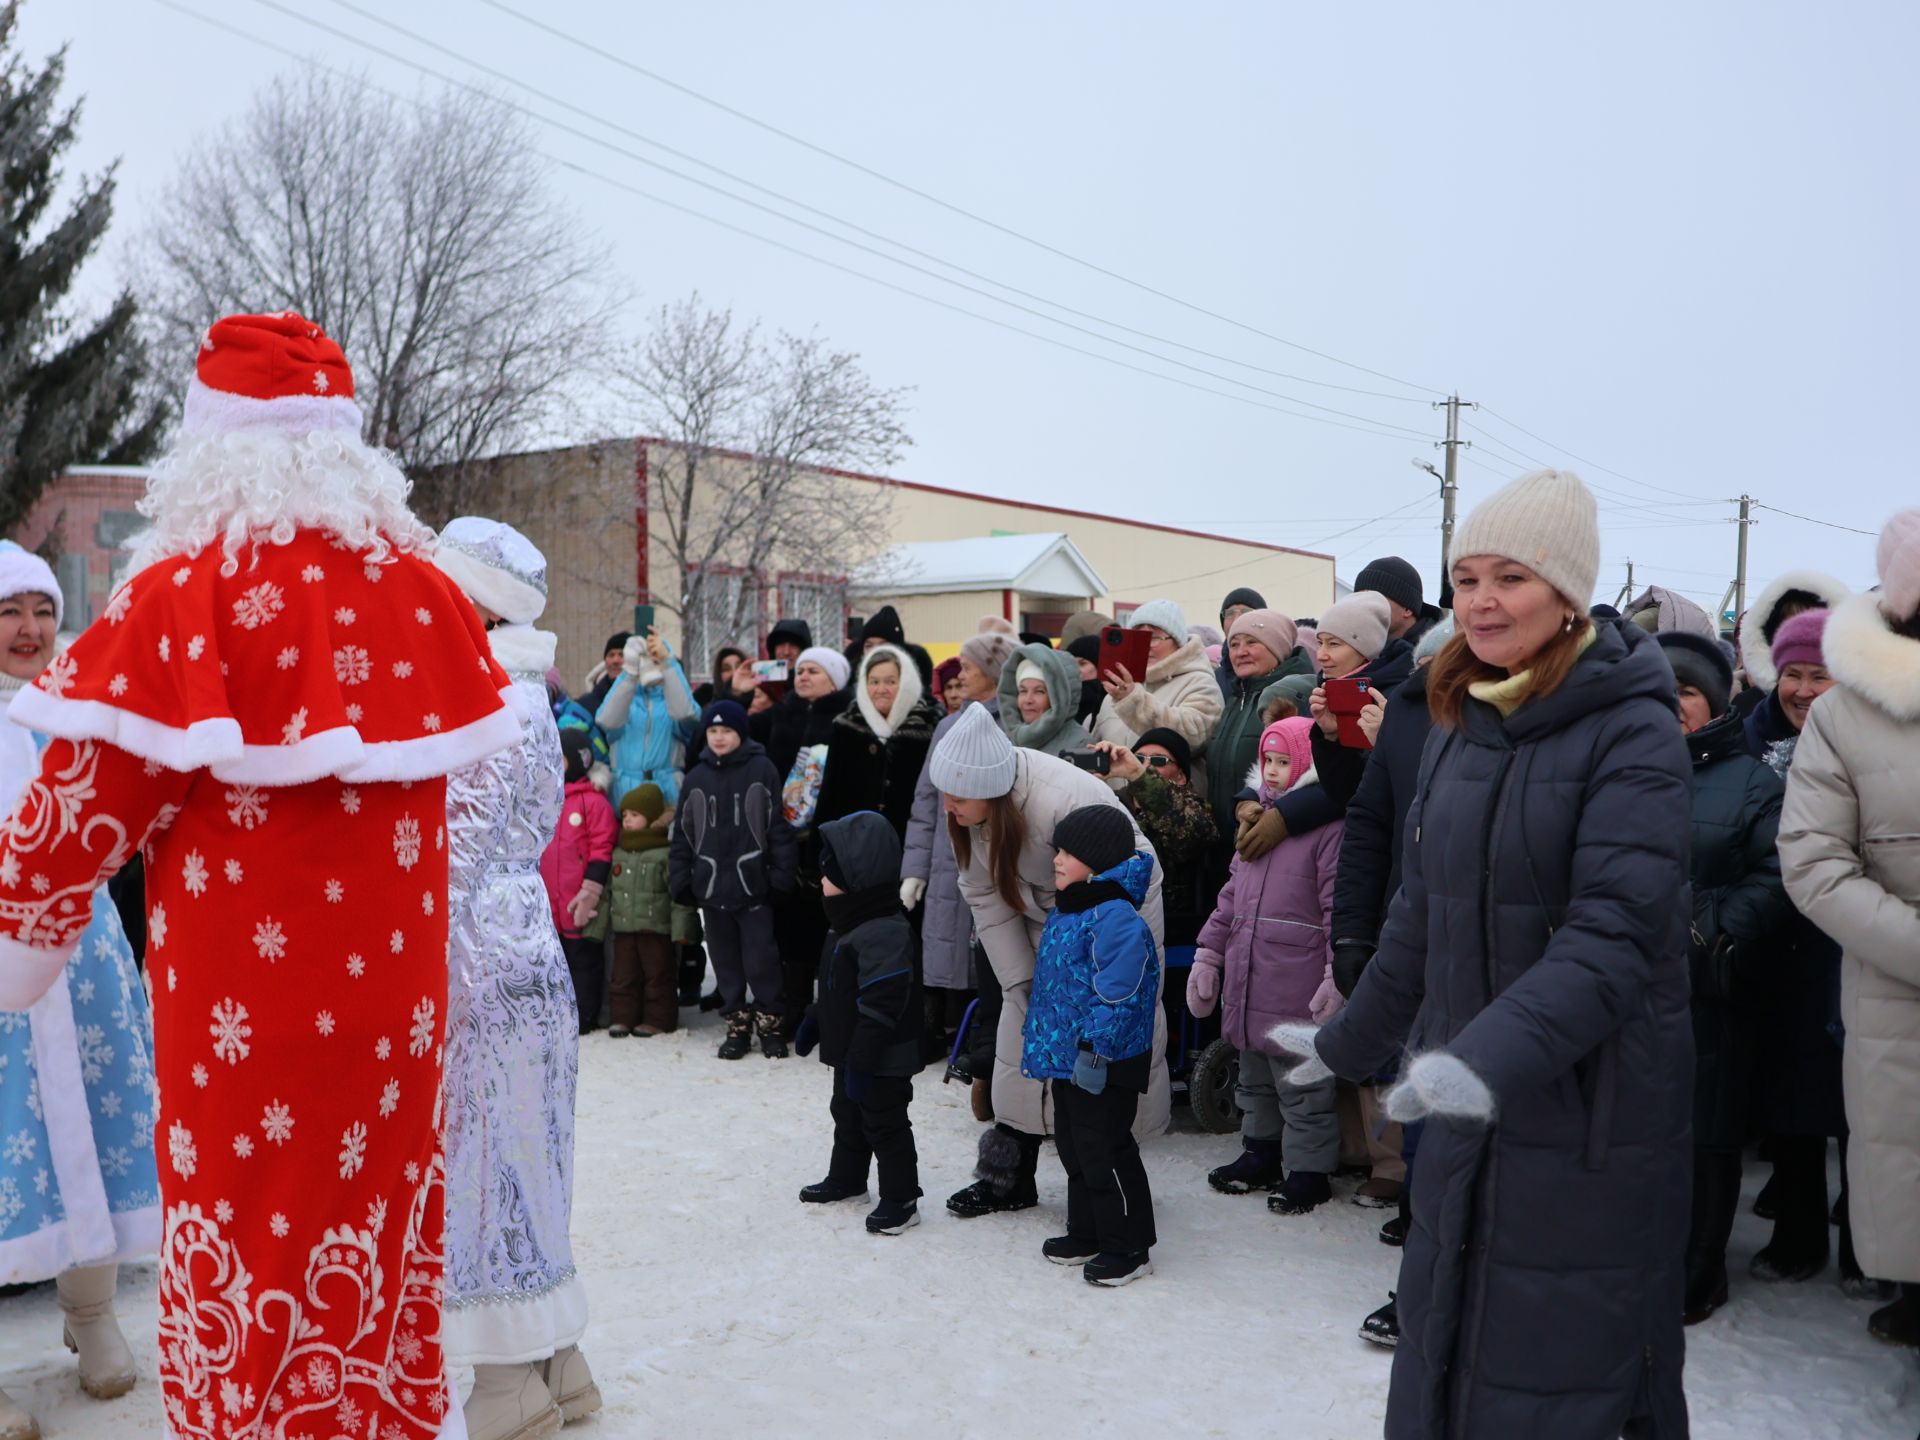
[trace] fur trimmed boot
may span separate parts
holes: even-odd
[[[113,1307],[117,1283],[117,1264],[71,1269],[56,1278],[59,1303],[64,1319],[64,1344],[78,1356],[80,1386],[90,1397],[108,1399],[124,1395],[134,1387],[137,1371],[132,1353],[118,1326]]]
[[[543,1370],[548,1361],[541,1364],[476,1365],[473,1389],[462,1410],[470,1440],[534,1440],[551,1435],[562,1427],[563,1413],[550,1392]]]
[[[973,1218],[992,1213],[1016,1211],[1034,1207],[1038,1202],[1034,1176],[1040,1140],[995,1126],[981,1133],[975,1170],[976,1183],[952,1195],[946,1203],[950,1212],[961,1218]]]

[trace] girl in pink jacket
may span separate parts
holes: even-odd
[[[1284,1083],[1293,1061],[1268,1039],[1269,1029],[1284,1021],[1326,1022],[1342,1004],[1331,974],[1331,916],[1343,823],[1337,822],[1300,836],[1291,836],[1251,863],[1236,856],[1212,915],[1201,931],[1186,993],[1190,1011],[1201,1018],[1221,1007],[1223,1036],[1241,1052],[1237,1100],[1242,1111],[1242,1155],[1210,1173],[1210,1184],[1226,1194],[1275,1187],[1268,1206],[1278,1214],[1302,1215],[1331,1198],[1330,1176],[1339,1161],[1340,1136],[1333,1077],[1305,1087]],[[1255,774],[1248,777],[1264,806],[1293,789],[1318,783],[1311,764],[1311,718],[1295,717],[1278,721],[1262,731]]]
[[[613,851],[620,827],[611,805],[595,786],[590,774],[595,758],[585,731],[561,730],[561,743],[566,762],[564,803],[555,834],[541,858],[540,869],[573,982],[578,1008],[580,1034],[586,1034],[597,1024],[604,988],[605,958],[605,927],[594,923],[609,875]],[[597,931],[590,939],[582,932]]]

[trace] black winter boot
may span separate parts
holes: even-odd
[[[1390,1348],[1397,1346],[1400,1336],[1397,1308],[1397,1292],[1390,1292],[1388,1302],[1365,1318],[1358,1332],[1361,1338],[1375,1344]]]
[[[683,944],[676,947],[677,973],[677,1004],[682,1007],[692,1007],[699,1004],[706,967],[706,958],[703,948],[698,945]]]
[[[1274,1136],[1243,1140],[1243,1150],[1234,1161],[1209,1172],[1208,1181],[1211,1187],[1221,1193],[1238,1195],[1271,1188],[1285,1178],[1281,1152],[1283,1137]]]
[[[1332,1192],[1329,1175],[1320,1173],[1295,1170],[1282,1182],[1268,1198],[1268,1207],[1273,1213],[1291,1216],[1305,1215],[1331,1199]]]
[[[1749,1270],[1754,1278],[1768,1283],[1801,1282],[1819,1274],[1825,1268],[1830,1252],[1830,1228],[1826,1162],[1826,1141],[1817,1137],[1778,1137],[1775,1142],[1775,1173],[1771,1183],[1776,1213],[1771,1241],[1753,1257]]]
[[[1869,1319],[1869,1331],[1876,1338],[1889,1343],[1920,1349],[1920,1285],[1901,1283],[1899,1298],[1873,1313]]]
[[[1683,1324],[1692,1326],[1709,1318],[1727,1299],[1726,1245],[1739,1204],[1742,1159],[1738,1149],[1722,1147],[1695,1147],[1693,1159],[1692,1215],[1684,1263]]]
[[[719,1058],[727,1060],[737,1060],[744,1057],[751,1050],[753,1042],[753,1013],[743,1008],[727,1016],[727,1032],[717,1052]]]
[[[1089,1284],[1111,1288],[1123,1286],[1152,1273],[1153,1267],[1148,1251],[1130,1252],[1101,1252],[1086,1263],[1082,1270],[1083,1277]]]
[[[916,1200],[890,1201],[883,1199],[867,1216],[865,1224],[868,1233],[879,1235],[897,1235],[918,1224],[919,1220]]]
[[[1408,1192],[1403,1189],[1396,1216],[1383,1223],[1378,1233],[1378,1238],[1382,1244],[1398,1248],[1404,1246],[1410,1224],[1410,1198]]]
[[[762,1052],[768,1059],[787,1058],[789,1052],[787,1042],[782,1033],[782,1016],[776,1012],[760,1011],[755,1014],[754,1023]]]
[[[869,1193],[864,1183],[856,1186],[829,1178],[807,1185],[800,1190],[799,1197],[803,1203],[816,1204],[829,1204],[851,1199],[865,1199]]]
[[[976,1182],[948,1198],[947,1209],[959,1218],[975,1218],[992,1213],[1010,1212],[1035,1207],[1038,1202],[1034,1172],[1037,1163],[1038,1137],[1022,1136],[995,1126],[982,1133],[975,1172]]]

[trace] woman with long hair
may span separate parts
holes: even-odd
[[[1385,1107],[1393,1120],[1426,1120],[1411,1179],[1411,1218],[1397,1291],[1401,1326],[1384,1427],[1389,1440],[1508,1435],[1679,1437],[1688,1433],[1682,1382],[1682,1256],[1687,1233],[1692,1051],[1687,976],[1689,759],[1674,717],[1675,678],[1653,637],[1630,627],[1595,627],[1586,613],[1600,562],[1596,504],[1577,476],[1546,470],[1523,477],[1479,506],[1459,530],[1452,569],[1458,632],[1434,663],[1426,692],[1434,726],[1408,828],[1400,893],[1347,1008],[1324,1027],[1277,1026],[1304,1059],[1293,1074],[1305,1084],[1331,1071],[1359,1081],[1406,1049],[1414,1053]]]

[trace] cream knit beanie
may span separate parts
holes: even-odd
[[[936,789],[960,799],[993,799],[1010,793],[1017,775],[1015,748],[994,717],[980,704],[968,704],[928,759],[928,773]]]
[[[1344,641],[1369,662],[1376,658],[1387,643],[1391,614],[1387,596],[1375,591],[1357,591],[1322,612],[1316,629],[1319,635],[1331,635]]]
[[[1534,571],[1583,613],[1589,607],[1598,575],[1600,551],[1596,502],[1579,477],[1570,471],[1540,470],[1520,477],[1477,506],[1461,526],[1452,545],[1453,559],[1491,555],[1518,561]]]

